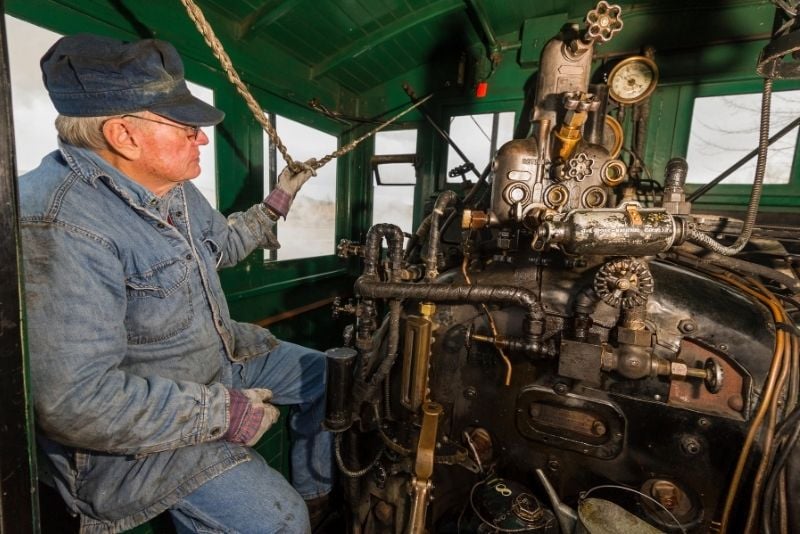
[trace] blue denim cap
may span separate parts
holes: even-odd
[[[44,84],[57,111],[64,116],[86,117],[119,115],[147,110],[186,125],[209,126],[217,124],[224,119],[224,112],[194,97],[187,88],[182,61],[176,50],[171,44],[161,40],[147,39],[129,43],[108,37],[90,34],[79,34],[59,39],[41,59]]]

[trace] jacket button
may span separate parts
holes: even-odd
[[[214,427],[216,428],[211,429],[210,435],[213,437],[214,437],[218,436],[221,432],[221,429],[218,427]]]
[[[174,215],[179,218],[183,216],[183,212],[181,211],[176,211]]]
[[[185,258],[187,260],[191,261],[193,258],[192,254],[187,254]]]
[[[159,229],[164,229],[166,227],[165,224],[161,223],[158,223],[157,226]]]

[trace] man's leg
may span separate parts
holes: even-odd
[[[206,483],[177,503],[170,511],[178,534],[199,533],[253,534],[272,533],[303,534],[310,532],[308,514],[305,503],[282,475],[267,465],[266,461],[257,452],[249,451],[252,460],[238,465]]]
[[[273,391],[273,403],[280,405],[291,405],[289,421],[292,436],[291,467],[292,484],[304,499],[308,500],[330,493],[332,485],[332,438],[330,433],[322,431],[321,425],[324,419],[325,397],[326,361],[324,353],[287,342],[282,342],[266,356],[233,365],[233,388],[267,388]]]

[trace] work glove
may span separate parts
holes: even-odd
[[[242,390],[229,390],[230,403],[229,410],[229,427],[222,439],[234,443],[242,444],[253,447],[263,435],[279,418],[279,412],[277,408],[268,402],[272,399],[272,392],[268,389],[246,389]]]
[[[312,176],[317,175],[311,166],[314,160],[306,160],[304,170],[294,174],[288,166],[283,169],[279,175],[276,186],[263,201],[267,208],[276,215],[285,218],[297,193],[305,182]]]

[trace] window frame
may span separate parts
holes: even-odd
[[[514,113],[512,139],[519,124],[521,101],[517,100],[506,100],[490,101],[448,106],[443,107],[441,116],[445,131],[450,135],[450,128],[453,118],[460,116],[510,112]],[[450,145],[447,141],[438,136],[439,140],[441,159],[437,166],[438,172],[437,186],[439,190],[458,188],[461,182],[448,182],[448,157]],[[481,173],[484,169],[476,168],[477,172]],[[477,179],[471,172],[466,177],[472,176]],[[503,145],[497,145],[497,151]]]
[[[339,240],[336,230],[336,221],[342,207],[339,195],[339,180],[337,159],[326,164],[334,167],[334,235],[331,243],[332,251],[328,253],[298,258],[282,259],[278,257],[281,249],[262,249],[264,254],[263,263],[281,263],[293,261],[308,261],[336,254],[336,245]],[[278,170],[286,167],[282,156],[275,145],[264,130],[262,134],[262,140],[263,154],[266,158],[262,180],[262,184],[267,184],[268,190],[264,191],[264,197],[277,186]],[[321,128],[317,125],[310,125],[305,122],[288,117],[271,110],[263,109],[265,114],[280,136],[280,125],[278,119],[291,121],[302,126],[330,136],[335,139],[335,150],[341,147],[341,137],[338,132],[332,133]],[[280,243],[280,229],[282,225],[291,225],[291,223],[280,219],[275,229],[275,233]],[[321,158],[328,154],[317,154],[312,157]],[[281,138],[281,142],[286,143],[285,139]]]
[[[384,221],[375,221],[375,193],[377,187],[385,187],[398,188],[411,187],[412,210],[410,225],[408,232],[416,231],[415,219],[417,214],[417,200],[420,189],[420,185],[423,180],[421,174],[424,161],[419,157],[422,134],[420,124],[410,122],[398,124],[380,131],[373,136],[368,145],[370,151],[369,184],[369,198],[370,226]],[[381,163],[375,163],[375,158],[382,156],[407,156],[414,161],[403,162],[412,165],[415,174],[413,183],[387,183],[381,184],[378,168]],[[384,132],[406,131],[412,129],[415,133],[415,144],[413,153],[393,154],[377,154],[376,144],[377,136]]]

